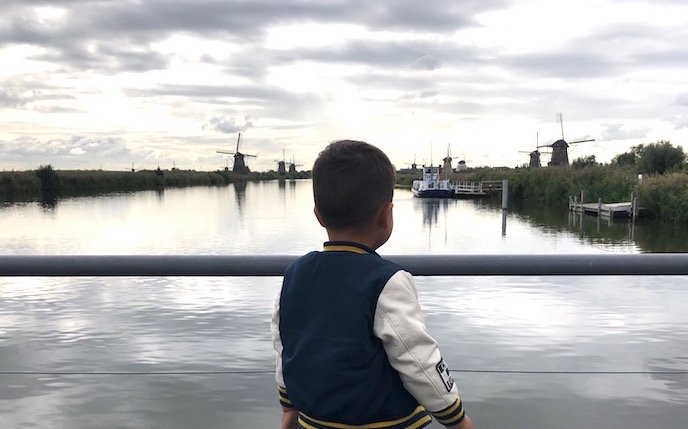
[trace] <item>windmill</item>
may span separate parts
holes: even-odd
[[[303,165],[301,164],[297,164],[295,160],[293,154],[291,160],[291,161],[288,172],[293,175],[296,174],[296,167],[301,166]]]
[[[409,171],[416,174],[417,170],[416,156],[414,153],[414,159],[413,163],[409,163],[405,164],[409,167]]]
[[[561,113],[557,114],[560,125],[562,137],[558,140],[551,144],[538,146],[539,147],[552,147],[552,155],[548,166],[569,166],[568,150],[569,144],[576,144],[586,142],[595,141],[595,139],[589,139],[579,140],[568,143],[564,140],[563,121],[563,117]]]
[[[247,157],[256,157],[256,155],[243,154],[239,151],[241,140],[241,133],[239,133],[235,152],[220,150],[215,151],[218,153],[232,155],[234,156],[233,172],[242,174],[246,174],[251,171],[245,163],[244,158]],[[228,168],[226,166],[226,171]]]
[[[467,167],[466,162],[473,162],[471,161],[466,161],[465,159],[465,153],[462,152],[463,157],[464,158],[458,161],[456,171],[466,171],[467,169]]]
[[[538,133],[536,133],[536,143],[535,150],[531,151],[519,151],[519,153],[528,153],[530,157],[528,168],[537,168],[541,167],[541,163],[540,158],[541,153],[538,149],[539,140]],[[548,153],[550,152],[545,152]]]
[[[282,160],[275,160],[276,163],[277,161],[278,168],[277,173],[282,176],[286,174],[286,170],[285,166],[286,166],[285,152],[283,149],[283,156]]]
[[[443,170],[445,174],[446,175],[453,171],[452,163],[451,151],[450,146],[448,143],[447,151],[447,155],[443,160]]]

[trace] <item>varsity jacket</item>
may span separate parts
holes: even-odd
[[[307,429],[350,428],[421,428],[430,424],[432,416],[447,427],[463,420],[464,412],[457,388],[441,355],[436,341],[427,333],[412,276],[397,265],[380,257],[374,250],[360,244],[347,242],[326,242],[323,252],[312,252],[300,258],[285,270],[282,288],[276,302],[271,325],[274,346],[277,353],[276,380],[281,405],[299,410],[299,427]]]

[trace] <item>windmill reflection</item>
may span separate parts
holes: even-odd
[[[245,202],[245,195],[246,191],[247,183],[246,181],[238,181],[233,183],[235,192],[235,196],[240,216],[242,213],[242,208]]]

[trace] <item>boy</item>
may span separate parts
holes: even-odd
[[[319,154],[312,171],[316,218],[327,231],[329,241],[325,243],[323,252],[312,252],[302,257],[287,268],[272,320],[272,336],[277,355],[276,380],[283,409],[282,429],[373,428],[421,428],[430,424],[432,415],[449,429],[473,429],[473,423],[465,414],[457,389],[441,356],[436,342],[426,331],[412,276],[400,267],[381,258],[375,251],[389,239],[393,228],[392,201],[395,179],[394,167],[381,150],[364,142],[345,140],[331,143]]]

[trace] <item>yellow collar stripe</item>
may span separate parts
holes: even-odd
[[[325,248],[322,250],[326,252],[331,251],[343,251],[356,253],[361,254],[368,254],[369,252],[361,248],[355,246],[347,245],[331,245],[323,247]]]

